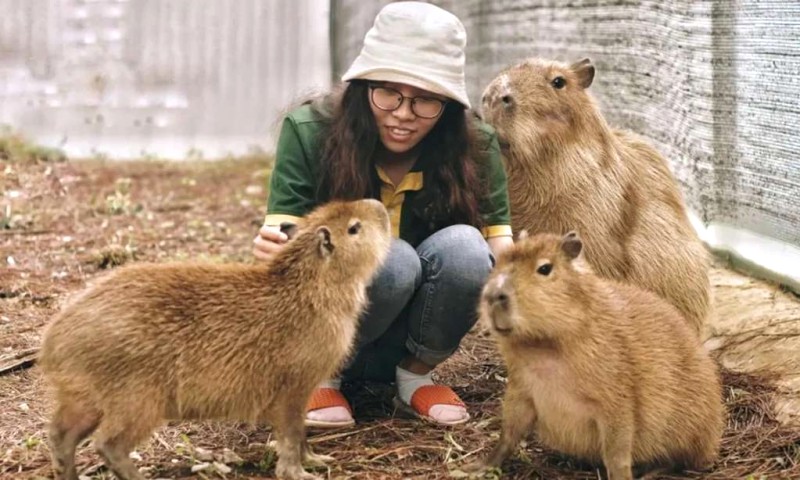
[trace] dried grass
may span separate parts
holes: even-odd
[[[31,218],[31,227],[7,230],[0,238],[0,259],[14,256],[18,267],[0,270],[0,336],[1,353],[10,355],[37,346],[40,329],[64,298],[103,270],[92,254],[110,248],[104,239],[114,238],[113,247],[133,245],[140,260],[201,257],[211,252],[223,259],[248,258],[249,245],[262,213],[261,196],[245,193],[246,187],[264,183],[262,161],[241,163],[158,164],[153,162],[12,164],[14,175],[5,177],[4,188],[20,190],[26,197],[15,208]],[[468,405],[473,420],[466,425],[447,429],[393,416],[390,387],[377,384],[348,385],[345,390],[353,402],[359,424],[351,429],[311,432],[311,442],[319,452],[335,456],[336,460],[323,474],[329,478],[448,478],[449,472],[492,446],[499,435],[499,410],[506,372],[490,338],[478,330],[467,336],[460,351],[437,371],[440,380],[454,387]],[[647,478],[678,479],[800,478],[800,429],[779,424],[772,407],[779,392],[770,375],[722,372],[729,415],[719,460],[710,471],[655,474]],[[226,446],[244,459],[226,478],[269,478],[274,472],[275,455],[269,447],[270,428],[226,423],[179,423],[159,429],[148,444],[140,446],[138,464],[152,478],[223,478],[209,469],[195,476],[190,469],[202,461],[193,453],[194,446],[209,449],[219,455]],[[45,431],[46,418],[50,408],[37,367],[0,375],[0,479],[51,478]],[[504,478],[598,479],[599,470],[548,450],[531,440],[503,465]],[[133,178],[126,202],[139,206],[111,215],[103,200],[116,191],[118,177]],[[88,443],[78,451],[79,470],[93,478],[111,478]]]
[[[350,429],[310,432],[310,441],[317,451],[335,456],[336,460],[324,474],[331,478],[446,478],[463,463],[493,446],[499,432],[499,410],[505,372],[489,338],[475,332],[466,339],[464,349],[443,367],[440,379],[451,384],[467,403],[474,420],[466,425],[446,429],[414,420],[394,416],[390,400],[393,393],[389,386],[371,383],[345,385],[345,390],[358,414],[358,425]],[[800,428],[780,425],[773,412],[773,402],[778,391],[769,375],[736,373],[724,370],[725,398],[729,415],[720,457],[712,469],[702,472],[656,473],[646,476],[651,479],[669,479],[800,478]],[[271,440],[270,428],[228,423],[206,422],[177,424],[160,429],[149,443],[136,450],[142,458],[139,466],[148,467],[152,478],[193,478],[190,468],[201,462],[191,456],[191,447],[198,446],[220,453],[227,446],[245,460],[227,477],[268,478],[273,474],[274,455],[268,445]],[[48,452],[44,440],[45,413],[49,410],[37,370],[33,369],[4,377],[0,383],[0,395],[4,400],[0,409],[0,444],[5,452],[0,463],[0,478],[31,478],[49,475]],[[533,438],[502,466],[503,478],[601,479],[602,470],[543,448]],[[105,476],[96,453],[87,445],[79,450],[79,465],[97,478]],[[19,409],[22,403],[28,404],[26,412]],[[220,474],[211,474],[210,478],[222,478]]]

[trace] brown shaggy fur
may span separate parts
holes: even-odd
[[[586,259],[599,274],[645,287],[657,293],[677,307],[697,331],[701,331],[710,309],[709,263],[707,253],[688,220],[681,194],[664,158],[652,147],[629,132],[611,130],[587,90],[594,78],[594,68],[588,59],[571,65],[534,59],[509,68],[498,75],[483,93],[483,111],[487,121],[497,129],[506,155],[513,227],[517,230],[527,229],[532,233],[577,231],[587,239]]]
[[[254,265],[139,264],[119,269],[62,310],[45,331],[40,360],[44,372],[55,393],[56,407],[49,430],[56,478],[77,480],[74,459],[76,444],[94,432],[95,446],[109,467],[123,480],[144,478],[128,457],[129,452],[165,420],[223,419],[271,424],[276,432],[278,454],[277,477],[289,479],[319,478],[304,471],[300,460],[319,462],[326,459],[310,452],[305,443],[304,417],[306,402],[316,384],[332,375],[349,352],[366,298],[365,287],[384,260],[390,244],[389,221],[385,208],[375,200],[330,203],[304,217],[295,236],[270,262]]]
[[[574,232],[563,237],[549,233],[523,239],[501,256],[484,289],[480,305],[481,321],[491,330],[508,369],[508,383],[504,399],[501,439],[489,458],[472,466],[473,470],[498,465],[514,451],[521,438],[534,429],[542,443],[556,450],[606,466],[610,480],[632,479],[632,465],[706,467],[716,458],[724,425],[721,385],[716,365],[676,309],[652,292],[597,276],[579,260],[583,244]]]

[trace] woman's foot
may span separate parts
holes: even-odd
[[[333,428],[348,427],[354,425],[354,421],[351,408],[347,400],[340,391],[340,380],[336,379],[321,384],[312,394],[307,406],[307,410],[305,423],[307,427],[328,428]]]
[[[449,387],[441,385],[435,385],[432,380],[430,371],[426,374],[416,374],[397,366],[396,373],[396,381],[398,392],[395,404],[403,410],[416,416],[443,425],[458,425],[466,422],[470,417],[462,400]]]

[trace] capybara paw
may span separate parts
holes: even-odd
[[[322,478],[306,471],[300,466],[291,466],[282,468],[279,466],[276,470],[276,477],[281,480],[322,480]]]
[[[290,475],[282,476],[277,477],[282,480],[324,480],[319,476],[311,473],[304,470],[299,470],[298,472]]]

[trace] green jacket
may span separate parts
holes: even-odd
[[[271,176],[267,212],[264,225],[277,225],[285,221],[295,222],[318,205],[315,193],[317,182],[320,158],[320,146],[319,135],[324,125],[315,115],[310,106],[305,105],[289,113],[284,119],[276,150],[275,166]],[[426,200],[431,197],[425,195],[426,166],[436,159],[422,155],[397,186],[393,185],[386,174],[376,165],[376,181],[380,183],[380,199],[389,212],[394,236],[405,240],[415,247],[438,228],[428,223],[423,214]],[[482,232],[486,238],[511,234],[509,205],[506,176],[495,131],[491,126],[481,122],[479,128],[480,133],[485,139],[484,157],[485,161],[483,176],[488,182],[487,197],[479,207],[485,226]]]

